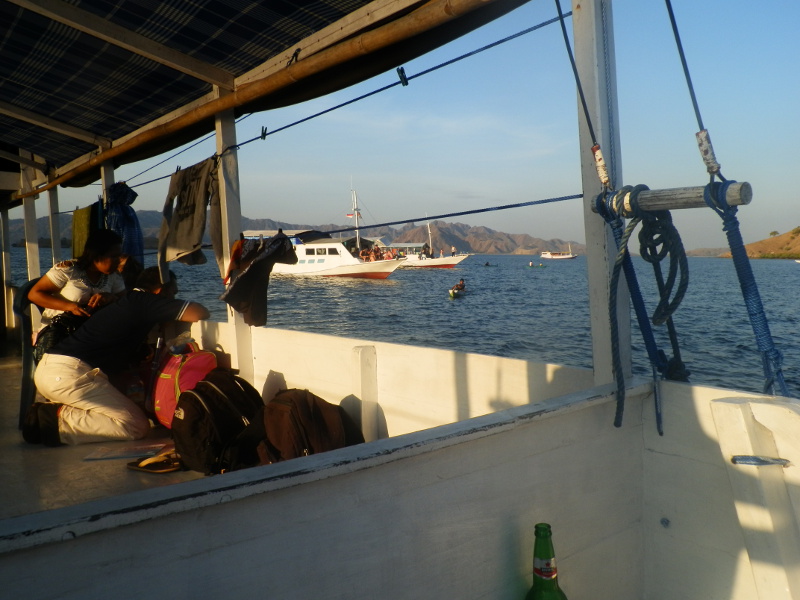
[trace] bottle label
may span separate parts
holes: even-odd
[[[534,569],[533,567],[534,576],[543,579],[551,580],[556,578],[557,574],[556,560],[554,557],[549,559],[542,559],[534,556]]]

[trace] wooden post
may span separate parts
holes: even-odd
[[[235,119],[233,109],[215,115],[216,143],[216,151],[219,156],[218,168],[223,256],[224,264],[229,264],[232,243],[237,239],[241,230],[241,210],[238,165],[238,154],[235,148],[236,142]],[[245,323],[241,314],[237,312],[229,313],[229,324],[234,330],[235,347],[231,349],[231,357],[232,365],[239,369],[239,374],[246,380],[252,383],[254,375],[252,341],[250,327]]]
[[[61,262],[62,258],[61,238],[60,217],[58,194],[58,187],[48,190],[50,227],[50,234],[51,240],[53,265]]]
[[[610,227],[592,209],[595,198],[602,190],[591,149],[595,142],[600,144],[612,184],[617,186],[622,179],[619,151],[618,109],[616,99],[616,81],[611,0],[573,0],[573,24],[576,64],[596,139],[592,139],[580,102],[578,103],[582,177],[584,196],[584,221],[586,237],[590,312],[595,386],[613,382],[609,305],[610,277],[616,257],[616,244]],[[630,377],[631,370],[630,313],[627,286],[621,277],[617,298],[616,315],[618,325],[620,356],[625,377]]]
[[[7,340],[12,338],[12,332],[16,328],[13,310],[13,297],[11,265],[11,243],[9,229],[9,210],[4,206],[0,211],[0,232],[2,236],[0,243],[2,247],[2,260],[4,311],[5,335]]]
[[[41,273],[38,238],[37,220],[35,202],[39,195],[24,197],[23,204],[23,210],[27,271],[28,280],[39,277]],[[35,171],[33,167],[22,165],[20,175],[20,190],[27,192],[34,189]],[[32,155],[23,151],[19,151],[23,157],[32,159]]]
[[[102,197],[103,213],[103,226],[106,225],[105,213],[108,205],[108,190],[115,182],[115,176],[113,164],[110,162],[104,162],[101,166]]]

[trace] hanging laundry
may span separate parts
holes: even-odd
[[[221,220],[219,215],[218,186],[214,158],[210,158],[202,162],[173,174],[162,214],[163,219],[159,237],[159,265],[163,277],[166,273],[166,262],[177,260],[186,264],[203,264],[208,261],[202,251],[202,239],[205,232],[207,210],[209,206],[218,214],[211,217],[212,225],[218,224]],[[220,247],[219,226],[211,229],[212,243],[215,248]]]
[[[91,231],[103,227],[103,213],[102,204],[100,200],[84,208],[74,210],[72,217],[72,257],[77,258],[82,255],[86,241]]]
[[[242,313],[245,323],[252,326],[264,326],[267,321],[267,292],[270,274],[275,263],[296,264],[298,259],[290,239],[280,231],[276,236],[267,240],[245,240],[239,265],[243,268],[220,298],[238,312]]]
[[[122,252],[134,258],[142,265],[144,264],[143,236],[136,212],[131,206],[138,195],[125,182],[118,182],[110,186],[107,190],[107,204],[106,215],[107,227],[121,236],[123,240]]]

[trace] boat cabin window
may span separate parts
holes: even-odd
[[[317,248],[316,250],[316,254],[319,255],[325,255],[326,253],[326,249],[324,248]]]
[[[311,255],[311,256],[315,255],[315,249],[311,248],[310,250],[308,247],[305,251],[306,255]]]
[[[328,255],[339,255],[339,253],[338,249],[334,248],[328,248],[327,251]]]

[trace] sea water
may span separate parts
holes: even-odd
[[[585,257],[569,260],[543,260],[531,255],[472,255],[454,269],[398,269],[386,280],[308,277],[271,276],[268,295],[268,326],[272,327],[455,350],[583,367],[591,367],[591,346]],[[681,353],[692,382],[762,392],[764,381],[762,362],[731,259],[688,258],[689,288],[674,317]],[[800,397],[800,330],[796,292],[800,285],[800,265],[792,260],[755,260],[751,263],[775,345],[783,353],[783,371],[791,396]],[[206,304],[215,320],[226,320],[229,309],[219,298],[224,289],[212,251],[207,251],[208,263],[194,266],[172,263],[179,280],[180,296]],[[650,315],[657,302],[652,267],[637,257],[633,259]],[[647,376],[651,371],[637,324],[632,325],[634,371]],[[24,249],[12,248],[12,281],[16,286],[26,280]],[[664,326],[653,327],[659,346],[670,358],[673,354]],[[447,292],[462,277],[466,281],[467,295],[451,300]],[[50,251],[41,249],[42,273],[51,264]]]

